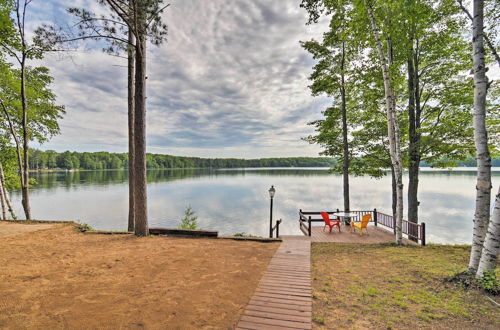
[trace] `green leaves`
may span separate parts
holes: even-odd
[[[30,140],[35,140],[40,143],[44,143],[53,136],[59,133],[59,129],[58,120],[61,119],[65,112],[64,106],[56,105],[56,96],[49,86],[52,82],[52,78],[49,73],[48,69],[44,67],[27,67],[26,72],[26,91],[28,115],[28,135]],[[0,61],[0,96],[13,122],[17,135],[21,136],[22,111],[20,89],[21,89],[20,74],[19,70],[13,69],[11,65],[4,61]],[[3,120],[4,125],[6,125],[5,113],[0,112],[0,116]],[[8,130],[7,127],[3,127],[4,132]]]
[[[366,14],[366,5],[372,6],[380,29],[384,50],[391,59],[390,74],[395,91],[403,150],[406,154],[404,162],[408,161],[408,95],[408,58],[415,60],[419,86],[416,101],[421,112],[416,130],[420,137],[419,148],[422,160],[434,166],[449,166],[453,164],[449,159],[461,160],[473,155],[472,104],[472,80],[468,73],[471,63],[471,45],[467,39],[466,20],[454,0],[410,0],[400,1],[378,0],[369,1],[353,0],[303,0],[301,6],[307,10],[310,19],[309,24],[317,21],[323,15],[331,17],[329,32],[325,32],[321,41],[310,40],[301,44],[317,61],[310,78],[312,82],[310,88],[313,95],[325,95],[331,97],[332,105],[324,112],[325,118],[311,123],[318,133],[305,139],[311,143],[317,143],[324,147],[324,154],[339,158],[342,150],[340,115],[339,111],[340,93],[340,54],[342,42],[346,47],[346,88],[351,162],[353,169],[358,168],[358,173],[369,173],[380,174],[380,169],[390,167],[387,149],[387,131],[384,104],[383,82]],[[498,101],[492,101],[489,108],[491,112],[489,123],[494,132],[489,138],[493,141],[498,141]]]

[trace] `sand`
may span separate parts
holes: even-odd
[[[26,232],[31,232],[51,228],[55,225],[51,224],[32,224],[28,225],[19,223],[0,221],[0,237],[10,236]]]
[[[51,228],[36,227],[38,231],[21,233],[0,238],[0,323],[1,329],[229,329],[236,325],[242,311],[251,297],[279,243],[244,242],[228,240],[155,237],[137,238],[131,235],[92,235],[80,233],[72,225],[56,225]],[[0,232],[6,227],[2,224]]]

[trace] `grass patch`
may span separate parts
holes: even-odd
[[[468,264],[470,246],[450,246],[440,245],[399,247],[391,244],[358,245],[350,244],[314,243],[312,247],[313,277],[313,290],[321,299],[313,299],[313,320],[320,316],[324,322],[314,322],[316,328],[340,329],[347,328],[411,329],[422,328],[500,329],[500,309],[489,301],[483,291],[475,289],[467,289],[459,283],[453,283],[447,280]]]
[[[236,233],[232,236],[236,237],[251,238],[262,238],[259,236],[257,236],[245,233],[246,232],[238,232],[240,233]]]
[[[79,230],[82,232],[90,231],[94,231],[94,228],[88,224],[83,222],[79,222],[79,220],[77,224]]]

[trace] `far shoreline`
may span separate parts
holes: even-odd
[[[290,169],[297,170],[329,170],[331,167],[313,167],[309,166],[303,167],[289,166],[291,167],[249,167],[227,168],[191,167],[177,167],[173,168],[169,167],[163,168],[148,168],[147,171],[156,170],[212,170],[217,171],[222,170],[226,171],[249,170],[286,170]],[[111,171],[128,171],[128,168],[100,169],[67,169],[58,168],[54,169],[30,169],[29,173],[57,173],[80,172]],[[438,168],[424,166],[419,168],[421,172],[448,172],[452,171],[457,172],[477,172],[477,166],[466,167]],[[491,167],[491,172],[500,172],[500,167]],[[385,171],[390,171],[390,169],[385,169]],[[403,171],[407,173],[407,170]]]

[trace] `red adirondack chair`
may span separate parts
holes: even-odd
[[[330,229],[329,232],[331,233],[333,227],[336,226],[338,227],[338,231],[340,232],[340,225],[341,221],[339,220],[330,220],[329,214],[326,212],[320,212],[321,215],[325,223],[323,230],[323,232],[328,225]]]

